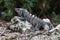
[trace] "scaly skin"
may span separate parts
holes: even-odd
[[[41,19],[34,15],[33,15],[26,10],[27,9],[19,8],[15,8],[15,11],[19,14],[17,15],[22,16],[34,26],[36,30],[40,29],[38,28],[42,26],[43,27],[47,24],[49,27],[50,30],[51,28],[52,30],[53,26],[51,23],[45,22]]]

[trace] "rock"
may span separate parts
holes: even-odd
[[[26,20],[24,20],[24,18],[16,16],[11,19],[11,23],[12,23],[9,28],[16,31],[17,30],[23,29],[22,30],[24,33],[28,28],[30,30],[32,26],[32,24],[31,24]]]
[[[6,37],[4,36],[0,36],[0,40],[6,40]]]
[[[4,34],[5,33],[7,28],[5,27],[0,27],[0,35]]]
[[[4,34],[4,36],[5,36],[7,40],[10,40],[15,39],[20,36],[20,33],[15,32],[13,33]]]
[[[35,36],[30,39],[32,40],[41,40],[40,37],[40,35],[36,36]]]

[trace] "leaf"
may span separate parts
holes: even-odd
[[[1,13],[2,17],[4,18],[8,17],[12,17],[14,15],[13,11],[8,12],[10,11],[5,11]]]
[[[46,7],[46,10],[50,10],[50,6],[48,4]]]
[[[14,1],[12,0],[4,0],[5,4],[5,7],[13,9],[11,8],[14,8]]]
[[[6,12],[3,12],[1,13],[2,17],[6,17],[7,13],[6,15]]]
[[[7,16],[11,16],[10,17],[14,15],[12,14],[14,14],[12,10],[9,10]]]

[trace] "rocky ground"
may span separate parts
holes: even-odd
[[[36,31],[34,32],[32,31],[32,32],[27,33],[23,31],[21,34],[20,29],[17,28],[17,32],[16,29],[13,28],[13,26],[12,27],[13,29],[9,29],[10,26],[9,25],[11,24],[11,22],[7,22],[3,20],[0,20],[0,40],[60,40],[60,32],[58,32],[58,30],[51,33],[43,30],[43,31]],[[27,30],[23,27],[25,29],[25,31]],[[9,24],[8,26],[7,24]],[[27,24],[26,25],[27,25]],[[30,25],[31,26],[31,25]],[[15,26],[14,27],[15,27]],[[29,28],[28,28],[29,29]],[[18,30],[19,30],[19,31]]]

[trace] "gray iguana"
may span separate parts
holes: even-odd
[[[46,22],[42,20],[43,19],[36,17],[38,16],[33,15],[26,10],[27,9],[19,8],[15,8],[15,11],[19,14],[17,15],[22,16],[28,21],[35,27],[35,31],[36,30],[40,29],[38,28],[42,26],[44,28],[46,24],[49,28],[49,30],[53,28],[53,24],[52,26],[51,22]]]

